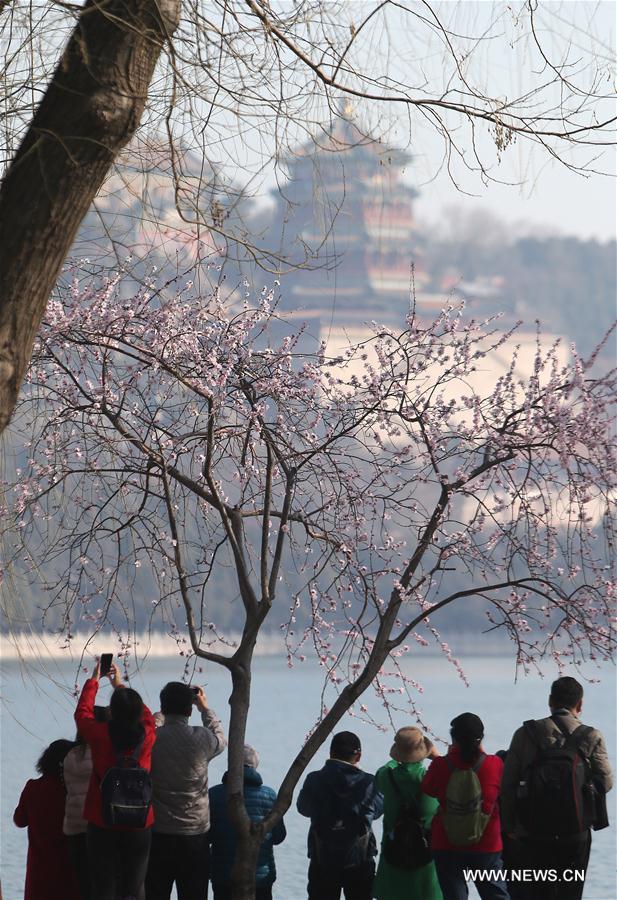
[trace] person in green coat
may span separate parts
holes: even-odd
[[[420,784],[426,771],[421,762],[426,758],[435,758],[439,753],[428,738],[424,737],[420,729],[413,727],[404,727],[397,732],[390,752],[391,760],[379,769],[376,775],[376,785],[384,797],[384,836],[388,834],[394,827],[402,800],[401,795],[391,781],[392,775],[403,796],[416,800],[425,829],[430,827],[430,823],[438,808],[438,802],[420,792]],[[379,900],[443,900],[433,861],[414,870],[394,867],[385,858],[382,847],[372,895]]]

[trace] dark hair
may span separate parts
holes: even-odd
[[[126,687],[115,689],[112,694],[109,707],[110,711],[110,720],[130,727],[140,722],[143,711],[143,702],[141,697],[138,692],[131,688]]]
[[[467,763],[474,763],[480,754],[480,746],[484,733],[484,727],[482,721],[477,715],[468,712],[460,715],[451,721],[451,727],[450,732],[452,740],[457,744],[460,749],[462,760]]]
[[[110,708],[107,706],[94,705],[93,709],[95,722],[104,723],[109,722],[110,718]],[[75,744],[83,749],[87,746],[87,742],[77,729],[75,740]]]
[[[108,725],[110,738],[115,749],[120,750],[133,749],[143,739],[144,731],[141,721],[143,713],[143,702],[139,693],[133,689],[126,687],[114,689],[109,706],[110,714],[110,720]]]
[[[36,771],[43,776],[50,776],[58,778],[62,776],[64,758],[71,749],[75,746],[74,742],[67,739],[60,739],[51,743],[43,752],[36,764]]]
[[[564,676],[554,681],[551,687],[551,692],[549,700],[550,705],[556,708],[574,709],[583,698],[583,687],[577,680],[569,676]]]
[[[194,692],[190,686],[181,682],[170,682],[161,690],[160,695],[161,712],[165,715],[169,714],[184,715],[191,715]]]
[[[330,747],[330,756],[343,761],[349,761],[361,751],[361,743],[359,738],[353,733],[348,731],[344,731],[334,735]]]

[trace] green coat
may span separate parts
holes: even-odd
[[[394,867],[387,862],[382,852],[380,857],[372,895],[379,900],[443,900],[433,861],[416,870],[406,870]],[[428,828],[433,817],[438,808],[438,802],[432,798],[420,793],[419,787],[425,772],[422,762],[399,764],[392,760],[378,770],[376,777],[377,787],[384,796],[384,836],[392,829],[395,823],[400,803],[398,795],[390,782],[387,769],[393,769],[397,783],[405,794],[417,798],[424,825]]]

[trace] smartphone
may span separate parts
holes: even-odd
[[[104,676],[108,674],[111,668],[113,657],[113,653],[105,653],[101,655],[100,662],[100,677]]]
[[[199,694],[200,690],[201,689],[197,686],[192,686],[192,690],[194,694]]]

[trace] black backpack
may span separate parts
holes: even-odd
[[[106,825],[111,827],[115,826],[139,829],[145,827],[149,810],[152,802],[152,784],[149,772],[139,765],[139,758],[143,743],[143,739],[131,754],[118,753],[116,766],[108,768],[100,782],[103,819]]]
[[[359,810],[360,805],[354,802],[354,790],[342,792],[330,790],[325,798],[320,815],[314,819],[311,831],[311,856],[320,867],[335,871],[339,871],[359,866],[366,862],[374,852],[374,836],[365,818]]]
[[[430,832],[424,828],[418,806],[415,798],[406,796],[394,778],[393,770],[389,767],[388,776],[391,784],[400,801],[400,805],[394,825],[390,832],[384,833],[383,848],[383,854],[388,863],[394,867],[409,870],[417,869],[429,863],[432,859],[429,836]]]
[[[536,756],[524,773],[518,787],[516,809],[518,818],[530,836],[538,840],[549,840],[583,834],[591,827],[604,827],[598,820],[598,793],[594,784],[589,761],[581,749],[581,743],[593,729],[582,724],[570,735],[556,717],[551,717],[566,739],[561,746],[542,746],[536,722],[532,720],[524,722],[524,727],[536,747]]]

